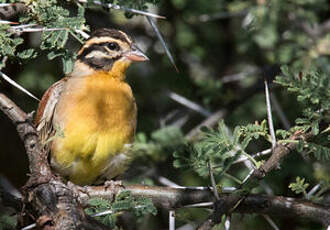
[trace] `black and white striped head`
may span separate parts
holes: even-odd
[[[119,30],[103,28],[104,29],[99,29],[93,32],[91,36],[79,51],[78,53],[77,60],[87,65],[91,68],[95,70],[99,70],[110,71],[116,62],[122,62],[141,61],[145,61],[149,60],[147,56],[138,48],[128,35],[123,32]]]

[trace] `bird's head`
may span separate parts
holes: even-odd
[[[85,65],[94,70],[108,71],[114,72],[123,73],[131,63],[133,61],[137,62],[149,60],[147,56],[141,51],[127,34],[119,30],[103,28],[104,29],[99,29],[93,32],[91,36],[82,47],[78,52],[77,61],[79,63]]]

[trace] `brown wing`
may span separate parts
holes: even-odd
[[[50,88],[47,89],[40,102],[35,120],[35,124],[39,133],[41,141],[41,143],[45,144],[48,139],[50,138],[53,133],[54,128],[52,122],[57,102],[67,80],[67,77],[66,77],[54,83]]]

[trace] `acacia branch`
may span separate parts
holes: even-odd
[[[225,207],[231,207],[235,205],[240,196],[236,194],[219,194],[219,200],[215,201],[212,191],[207,188],[203,189],[183,188],[155,187],[149,187],[140,185],[130,186],[89,186],[83,187],[65,184],[57,177],[53,175],[48,164],[47,158],[47,154],[43,149],[38,140],[38,135],[31,121],[31,116],[26,114],[14,103],[3,94],[0,93],[0,108],[12,121],[15,125],[19,135],[24,143],[30,163],[31,177],[25,189],[25,198],[32,208],[32,213],[36,218],[38,227],[54,229],[107,229],[107,228],[86,215],[83,210],[83,206],[87,205],[89,199],[95,197],[101,197],[112,201],[116,195],[125,190],[130,191],[133,196],[137,196],[150,197],[156,206],[171,210],[178,208],[182,208],[186,205],[210,201],[219,204],[219,202]],[[304,200],[277,196],[255,195],[247,195],[233,212],[242,213],[258,213],[271,215],[288,216],[298,217],[303,219],[307,218],[325,225],[330,225],[330,212],[329,208]],[[292,143],[285,146],[279,145],[275,148],[273,156],[269,159],[263,167],[264,172],[268,172],[275,167],[279,160],[288,154],[296,146]],[[297,134],[297,138],[302,136]]]
[[[224,193],[219,195],[219,200],[215,200],[213,193],[210,189],[179,188],[162,187],[154,186],[132,185],[128,186],[115,186],[110,188],[106,186],[87,186],[81,189],[78,185],[77,188],[79,199],[82,205],[87,205],[89,199],[95,197],[100,197],[109,200],[113,200],[116,195],[123,191],[130,191],[133,196],[147,197],[151,198],[156,206],[171,210],[179,208],[183,208],[187,205],[204,202],[220,202],[222,207],[233,207],[240,197],[240,195]],[[237,213],[255,213],[280,216],[287,216],[298,217],[302,219],[308,219],[326,225],[330,225],[330,208],[301,199],[290,198],[279,196],[257,195],[248,195],[238,206],[234,211]]]
[[[298,131],[289,139],[294,142],[283,144],[279,144],[274,148],[273,153],[269,159],[258,169],[253,172],[251,179],[259,179],[259,180],[265,177],[267,173],[268,173],[274,169],[279,168],[280,162],[297,147],[298,143],[293,141],[301,139],[307,140],[314,136],[311,132],[305,133]]]

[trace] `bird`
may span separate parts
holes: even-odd
[[[130,86],[126,81],[126,71],[132,62],[140,62],[149,60],[147,56],[139,49],[134,41],[124,31],[108,28],[102,28],[94,31],[78,52],[72,72],[53,84],[44,94],[39,104],[35,119],[35,123],[41,142],[49,152],[49,159],[52,169],[64,178],[78,185],[87,185],[100,183],[106,180],[111,180],[124,172],[128,166],[132,158],[129,153],[128,149],[134,138],[137,120],[137,106]]]

